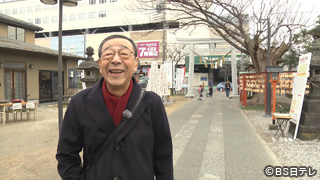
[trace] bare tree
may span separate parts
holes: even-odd
[[[269,19],[271,34],[270,32],[271,42],[270,52],[271,57],[270,64],[275,66],[282,55],[290,49],[292,35],[298,30],[307,24],[308,19],[304,18],[305,14],[299,12],[299,5],[293,0],[205,0],[175,0],[167,1],[161,0],[157,1],[151,0],[135,0],[139,4],[136,7],[149,11],[161,8],[166,10],[167,14],[166,21],[179,22],[179,29],[191,28],[195,28],[199,25],[204,25],[211,29],[213,33],[220,36],[234,47],[241,52],[250,56],[256,72],[265,72],[267,64],[267,44],[268,38],[267,27],[267,23],[264,23],[263,30],[258,32],[255,27],[259,20]],[[162,4],[168,2],[164,5]]]
[[[186,45],[174,44],[169,46],[168,45],[166,52],[167,50],[167,55],[169,60],[172,61],[174,61],[172,62],[176,64],[174,65],[178,65],[178,63],[182,60],[184,60],[187,55],[186,53],[183,53],[183,49],[184,49]]]
[[[195,28],[199,25],[205,25],[212,29],[213,33],[219,35],[239,51],[250,56],[257,72],[265,72],[267,61],[267,25],[265,22],[263,30],[259,32],[254,30],[260,19],[269,19],[271,27],[271,65],[276,65],[277,60],[281,58],[283,54],[289,50],[292,35],[297,30],[306,25],[307,21],[303,14],[298,11],[299,6],[292,0],[261,0],[259,4],[255,1],[251,0],[172,0],[163,8],[163,0],[158,1],[150,0],[136,0],[139,4],[141,9],[147,10],[147,12],[159,9],[165,9],[168,13],[167,21],[172,21],[179,22],[180,28]]]

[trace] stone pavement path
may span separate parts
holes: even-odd
[[[174,164],[175,180],[218,180],[225,179],[229,180],[236,179],[242,180],[243,179],[273,179],[264,175],[263,169],[268,165],[276,166],[281,164],[269,148],[255,131],[253,127],[245,116],[241,112],[239,108],[238,100],[232,99],[227,99],[223,93],[214,93],[214,97],[201,100],[194,99],[182,108],[169,115],[169,121],[172,132],[174,152]]]
[[[173,139],[174,151],[174,164],[175,180],[205,180],[236,179],[267,179],[263,172],[263,168],[267,165],[277,165],[278,163],[272,152],[263,143],[254,131],[253,128],[240,111],[235,100],[226,99],[223,93],[215,93],[214,98],[210,99],[206,98],[200,101],[195,98],[191,99],[181,97],[175,97],[175,103],[166,103],[165,107],[167,111]],[[39,107],[39,117],[37,121],[32,120],[19,122],[10,122],[5,125],[0,125],[0,180],[60,180],[56,168],[57,163],[55,157],[58,135],[57,106]]]

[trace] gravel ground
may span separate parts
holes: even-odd
[[[318,140],[306,141],[302,141],[297,138],[296,140],[292,141],[285,139],[280,138],[278,141],[272,138],[276,131],[274,130],[269,130],[268,127],[272,121],[270,117],[268,118],[264,117],[264,112],[260,111],[242,110],[243,114],[245,114],[255,128],[257,132],[270,148],[278,158],[278,159],[283,166],[309,166],[313,169],[317,170],[317,174],[311,178],[306,176],[297,178],[295,179],[308,180],[320,180],[320,143]],[[294,137],[290,134],[288,134],[288,137]]]
[[[13,122],[13,116],[10,114],[10,120],[4,125],[0,124],[0,180],[57,180],[61,179],[58,174],[56,166],[57,166],[57,162],[55,158],[58,138],[58,112],[57,105],[41,105],[38,109],[38,120],[20,120]],[[193,99],[177,96],[171,99],[177,100],[173,103],[168,102],[165,106],[168,115]],[[26,119],[26,114],[23,114],[23,119]],[[66,110],[65,107],[63,113]]]

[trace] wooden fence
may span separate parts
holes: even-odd
[[[242,106],[247,107],[247,105],[248,93],[252,94],[257,93],[262,93],[266,92],[267,80],[266,75],[268,73],[250,73],[246,74],[241,74],[239,79],[238,82],[239,87],[240,101],[242,104]],[[283,72],[279,74],[279,82],[276,87],[276,94],[279,95],[292,94],[293,87],[294,83],[294,79],[296,75],[296,71],[289,71],[287,72]],[[307,81],[307,84],[305,94],[309,94],[309,84]],[[266,104],[266,93],[265,94],[265,106]]]

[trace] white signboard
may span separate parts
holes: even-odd
[[[167,75],[168,79],[167,77],[168,83],[168,87],[171,88],[172,88],[172,81],[173,77],[172,68],[173,70],[172,66],[172,62],[170,61],[165,61],[164,64],[167,71]]]
[[[312,53],[302,55],[299,59],[299,63],[296,77],[295,77],[293,89],[293,95],[291,103],[290,111],[290,115],[292,118],[292,122],[296,124],[296,128],[294,136],[294,140],[296,138],[299,124],[300,120],[300,117],[302,109],[305,91],[307,80],[309,73],[309,69]]]
[[[177,68],[176,71],[176,85],[175,90],[178,91],[182,89],[182,87],[184,76],[184,69],[180,68]]]

